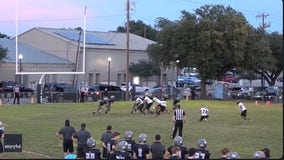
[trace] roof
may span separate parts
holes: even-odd
[[[106,32],[90,31],[86,31],[85,35],[86,39],[85,43],[87,48],[108,49],[112,49],[125,50],[126,48],[126,43],[127,35],[126,33],[114,32]],[[79,39],[79,35],[80,31],[79,30],[69,29],[62,29],[46,28],[42,28],[38,27],[40,28],[34,28],[42,31],[55,36],[61,38],[65,39],[69,41],[71,40],[77,42]],[[146,38],[130,33],[129,36],[129,49],[132,50],[136,50],[145,51],[150,43],[151,44],[157,43],[156,42]],[[83,43],[83,32],[81,35],[80,41]]]
[[[18,51],[19,55],[21,53],[23,56],[22,62],[25,63],[42,63],[51,62],[55,64],[58,63],[58,64],[65,63],[66,63],[66,59],[61,58],[48,53],[39,49],[33,47],[29,45],[19,42],[18,43]],[[7,55],[7,59],[4,59],[4,62],[13,63],[17,62],[16,61],[16,55],[15,57],[16,49],[16,44],[15,40],[0,38],[0,44],[3,48],[7,48],[8,50]]]

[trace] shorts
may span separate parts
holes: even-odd
[[[74,152],[73,141],[71,140],[64,140],[63,143],[63,152],[64,152],[67,153],[65,152],[73,153]]]
[[[244,117],[248,116],[247,115],[247,110],[245,110],[241,112],[241,116]]]

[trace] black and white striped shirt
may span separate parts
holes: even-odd
[[[185,113],[183,109],[179,108],[174,111],[175,120],[183,120],[185,115]]]

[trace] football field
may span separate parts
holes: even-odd
[[[1,153],[0,158],[10,159],[19,158],[50,158],[63,158],[62,143],[55,138],[55,135],[60,128],[64,126],[65,119],[69,119],[72,125],[76,130],[80,130],[80,124],[84,122],[87,126],[86,128],[96,140],[96,147],[101,149],[99,142],[101,134],[105,131],[108,124],[112,125],[114,131],[120,132],[122,141],[126,130],[130,130],[134,133],[133,138],[138,142],[138,136],[141,132],[147,134],[147,144],[153,144],[155,134],[160,133],[162,142],[166,148],[174,144],[170,137],[173,128],[172,117],[172,101],[167,102],[167,107],[170,112],[164,112],[159,116],[149,115],[143,116],[139,113],[129,114],[133,104],[132,100],[127,102],[114,102],[110,112],[106,115],[104,114],[93,116],[92,112],[97,110],[98,102],[77,103],[43,104],[0,105],[0,120],[8,125],[5,129],[6,134],[22,134],[23,139],[22,152],[8,153]],[[283,154],[283,103],[271,103],[269,107],[259,101],[257,105],[252,101],[243,101],[248,110],[248,117],[252,117],[253,121],[244,123],[240,116],[240,112],[235,101],[224,101],[214,100],[210,101],[204,100],[182,100],[180,103],[186,114],[187,118],[183,132],[183,146],[190,147],[196,147],[196,143],[198,139],[203,138],[207,140],[207,148],[211,154],[210,158],[214,159],[221,156],[220,150],[226,146],[231,151],[237,152],[242,159],[253,158],[253,152],[266,148],[270,149],[271,158],[280,158]],[[202,105],[206,105],[209,110],[209,119],[205,122],[199,122],[200,115],[199,110]]]

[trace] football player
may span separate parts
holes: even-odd
[[[132,114],[138,110],[144,115],[145,115],[144,108],[144,96],[138,96],[135,101],[133,105],[132,109],[130,113]]]
[[[150,149],[148,144],[146,144],[146,140],[147,138],[146,134],[139,134],[139,143],[135,144],[134,147],[134,151],[135,155],[138,160],[145,160],[147,159],[147,155],[150,153]]]
[[[153,101],[158,104],[157,105],[155,108],[156,112],[156,116],[159,116],[161,112],[167,111],[166,107],[167,105],[167,101],[162,101],[159,99],[155,97],[154,96]]]
[[[133,159],[131,153],[130,153],[126,151],[128,147],[128,143],[125,141],[121,141],[119,144],[119,146],[120,150],[115,152],[115,156],[116,160],[122,159],[127,160]]]
[[[207,141],[204,139],[199,139],[197,142],[197,146],[195,154],[195,159],[210,159],[210,155],[211,155],[209,151],[210,150],[206,150],[207,145]]]
[[[153,101],[150,97],[150,96],[145,95],[144,101],[145,109],[146,109],[148,114],[152,114],[154,113],[150,110],[153,103]]]
[[[252,121],[252,119],[248,117],[247,116],[247,110],[244,104],[243,105],[243,101],[242,103],[239,99],[236,103],[240,110],[242,119],[246,122],[247,120]]]
[[[99,160],[101,156],[101,152],[100,149],[95,148],[96,146],[96,144],[95,139],[91,138],[90,137],[87,141],[87,144],[88,148],[84,149],[85,157],[85,159],[92,159]]]
[[[204,121],[208,121],[207,120],[209,117],[209,112],[208,108],[204,105],[204,106],[200,108],[200,112],[201,116],[200,118],[200,122],[204,120]]]
[[[136,144],[135,140],[132,139],[133,135],[133,132],[129,130],[125,132],[125,140],[123,140],[127,142],[127,146],[126,151],[130,153],[132,157],[134,154],[134,145]]]
[[[180,100],[178,96],[177,98],[174,99],[173,104],[173,110],[175,110],[176,109],[178,104],[179,104]]]
[[[182,147],[183,142],[183,138],[179,136],[176,136],[173,141],[174,141],[174,145],[168,147],[167,150],[167,151],[164,156],[164,159],[169,159],[172,154],[173,154],[172,151],[173,147],[175,147],[175,146],[180,148],[179,154],[178,154],[180,159],[185,159],[187,154],[187,148],[183,146]]]

